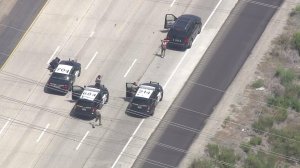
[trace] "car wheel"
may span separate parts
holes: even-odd
[[[154,107],[151,112],[150,115],[153,116],[154,115],[155,107]]]
[[[163,92],[161,92],[161,97],[159,101],[162,101],[163,97]]]

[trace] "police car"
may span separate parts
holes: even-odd
[[[146,117],[150,116],[154,114],[155,108],[159,101],[162,101],[163,97],[163,89],[161,85],[159,83],[150,81],[149,83],[144,83],[140,85],[136,88],[133,83],[126,83],[126,98],[130,98],[130,103],[127,108],[126,113],[129,115],[139,117]]]
[[[75,81],[76,77],[79,77],[81,72],[81,64],[73,60],[63,60],[59,62],[59,64],[54,70],[51,75],[51,76],[48,81],[45,88],[47,92],[50,91],[52,91],[58,93],[66,94],[72,88],[73,84]]]
[[[74,85],[72,88],[72,100],[75,100],[76,102],[75,106],[73,107],[72,114],[75,116],[82,117],[91,118],[95,117],[95,113],[96,109],[100,109],[104,106],[103,105],[107,103],[109,98],[109,94],[108,90],[104,85],[100,85],[100,87],[97,87],[93,85],[83,87]]]

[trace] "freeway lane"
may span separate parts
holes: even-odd
[[[22,36],[32,23],[41,9],[45,4],[48,0],[2,0],[0,3],[0,68],[18,43]]]
[[[245,61],[276,10],[276,8],[269,7],[243,1],[239,1],[238,5],[234,9],[215,39],[207,51],[202,60],[189,79],[174,103],[163,119],[177,124],[175,125],[161,123],[154,134],[150,138],[139,157],[142,160],[137,160],[133,167],[153,168],[156,167],[177,167],[189,147],[195,138],[204,126],[208,116],[213,112],[213,108],[218,102],[224,93],[207,87],[211,87],[220,90],[225,91]],[[276,6],[280,6],[283,0],[259,0],[258,2]],[[146,158],[149,162],[143,162]],[[204,87],[200,85],[209,86]]]

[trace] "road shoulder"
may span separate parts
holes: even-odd
[[[293,0],[288,2],[284,1],[282,5],[275,14],[266,28],[264,32],[255,46],[245,63],[216,107],[215,110],[207,121],[205,126],[199,135],[194,141],[192,145],[186,153],[185,157],[180,164],[179,167],[188,167],[193,160],[194,159],[203,157],[205,154],[205,150],[204,152],[206,146],[222,128],[223,121],[228,117],[232,115],[232,104],[237,104],[241,99],[242,94],[243,96],[247,85],[256,78],[256,70],[259,63],[263,61],[266,52],[268,52],[271,44],[272,40],[282,33],[286,24],[287,18],[288,20],[289,13],[294,6],[293,4],[299,3],[299,0]],[[210,137],[209,135],[205,133],[209,133]]]

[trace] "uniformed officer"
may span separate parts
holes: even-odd
[[[95,81],[95,86],[98,88],[100,88],[101,82],[101,75],[98,75]]]
[[[138,86],[137,82],[133,82],[132,89],[132,93],[133,95],[137,92]]]

